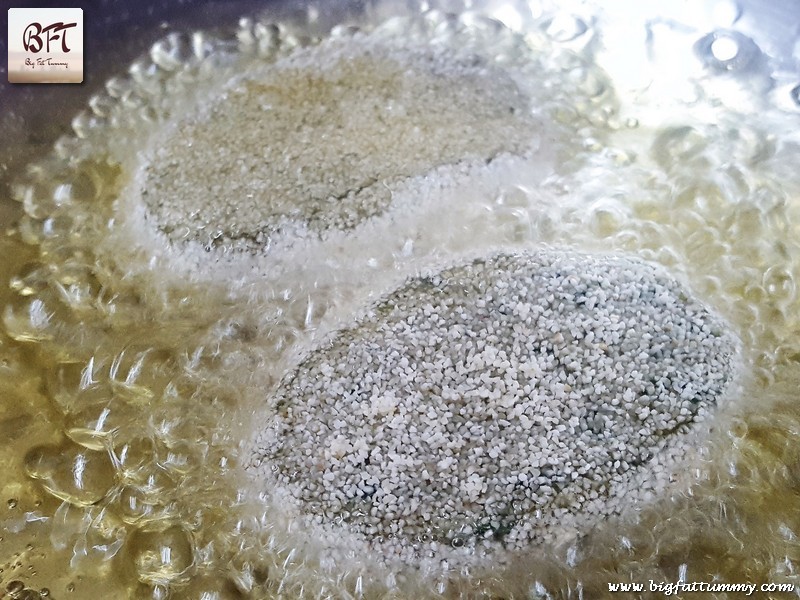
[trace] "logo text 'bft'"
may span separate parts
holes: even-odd
[[[71,51],[67,44],[67,40],[66,29],[77,27],[75,22],[66,24],[62,22],[53,23],[46,27],[37,22],[33,22],[28,25],[23,33],[23,46],[26,52],[39,53],[46,44],[46,52],[50,53],[50,43],[60,39],[62,52],[67,53]],[[41,34],[46,34],[45,42],[42,41]]]

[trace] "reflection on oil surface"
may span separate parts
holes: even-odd
[[[69,597],[205,598],[458,596],[515,597],[597,596],[615,581],[797,582],[800,462],[800,306],[796,288],[800,267],[800,145],[795,87],[776,85],[767,55],[736,27],[736,10],[694,22],[651,21],[628,56],[617,56],[603,38],[613,30],[601,14],[527,11],[488,4],[487,14],[428,11],[413,17],[364,24],[365,35],[341,26],[322,42],[265,22],[244,20],[235,35],[222,38],[202,33],[168,37],[107,87],[74,122],[75,136],[63,139],[15,185],[26,216],[2,240],[2,335],[0,342],[1,434],[0,581],[10,598]],[[624,252],[660,264],[730,324],[743,345],[737,390],[714,416],[691,468],[651,506],[550,549],[537,547],[498,564],[489,561],[467,568],[386,566],[366,556],[317,556],[293,522],[266,508],[244,466],[250,460],[251,438],[268,418],[267,400],[284,374],[310,349],[412,273],[469,253],[533,249],[547,243],[590,253]],[[329,199],[353,201],[335,232],[298,227],[303,243],[276,243],[272,225],[252,228],[251,214],[310,222],[328,210]],[[353,39],[384,39],[372,55],[359,46],[362,68],[322,81],[302,78],[323,57],[317,48],[348,48]],[[247,126],[225,110],[238,105],[237,94],[302,125],[288,132],[277,122],[252,123],[246,156],[237,158],[229,129]],[[439,121],[420,111],[428,101],[452,103],[440,117],[466,119],[473,129],[467,144],[449,128],[426,144]],[[360,112],[338,114],[363,137],[341,156],[342,135],[323,117],[332,97]],[[322,206],[295,213],[280,201],[308,182]],[[426,151],[404,163],[408,138],[387,142],[413,118]],[[264,138],[269,169],[251,159],[258,132],[283,140],[283,156]],[[299,86],[309,101],[294,113],[281,98]],[[462,84],[463,97],[436,86],[440,75]],[[347,77],[378,81],[361,96]],[[398,57],[399,39],[426,51]],[[510,134],[479,136],[488,121]],[[271,68],[293,70],[286,88]],[[507,99],[508,114],[492,114],[497,98]],[[219,126],[191,117],[216,112]],[[304,163],[300,156],[313,149],[322,159]],[[272,195],[250,203],[265,186]],[[250,84],[260,76],[269,90]]]

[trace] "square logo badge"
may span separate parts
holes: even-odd
[[[8,13],[8,82],[13,83],[81,83],[83,79],[83,10],[79,8],[9,8]]]

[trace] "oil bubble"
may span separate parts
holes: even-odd
[[[127,528],[124,522],[111,511],[102,509],[98,511],[90,511],[91,519],[90,525],[85,534],[79,537],[73,548],[73,563],[79,560],[99,566],[113,558],[123,546],[127,533]]]
[[[756,67],[762,55],[761,51],[754,41],[740,32],[729,30],[718,30],[703,37],[694,44],[694,51],[697,56],[706,67],[718,73],[729,72],[748,72]]]
[[[50,539],[53,548],[57,550],[62,550],[73,545],[78,538],[85,535],[90,526],[91,516],[81,507],[74,506],[68,502],[62,502],[53,515]]]
[[[164,507],[154,501],[151,494],[136,485],[126,485],[120,491],[118,499],[120,519],[129,524],[140,524],[164,518],[167,513]]]
[[[113,454],[115,465],[124,478],[133,479],[140,479],[145,471],[152,462],[156,452],[156,444],[151,438],[145,437],[134,437],[129,440],[114,447]]]
[[[522,31],[531,15],[530,6],[525,2],[510,2],[507,0],[496,0],[484,4],[487,13],[506,27],[513,31]]]
[[[25,213],[32,218],[39,220],[43,219],[50,215],[63,204],[69,201],[69,197],[60,186],[60,184],[45,183],[35,180],[26,185],[19,185],[14,188],[14,199],[22,203]]]
[[[587,24],[577,16],[561,13],[544,23],[544,28],[545,32],[552,40],[563,43],[571,41],[581,36],[587,32],[588,28]]]
[[[117,402],[89,407],[67,417],[65,432],[67,436],[75,442],[87,448],[94,450],[102,450],[110,447],[114,434],[125,427],[134,417],[133,412],[119,399]]]
[[[129,402],[136,404],[145,404],[162,393],[167,384],[161,377],[169,358],[169,351],[152,348],[143,349],[136,347],[132,347],[124,350],[115,356],[109,367],[109,376],[114,392]]]
[[[142,589],[146,589],[146,596],[140,595],[143,598],[149,598],[149,600],[169,600],[172,596],[169,586],[157,584],[152,586],[143,586]]]
[[[19,303],[16,305],[8,304],[3,315],[3,323],[9,336],[17,341],[26,342],[39,342],[52,339],[54,335],[52,326],[52,322],[55,312],[50,305],[40,298],[36,297]]]
[[[94,361],[90,360],[87,366],[79,364],[62,364],[52,373],[48,385],[51,396],[60,409],[66,414],[78,413],[90,407],[109,403],[113,397],[113,393],[109,385],[105,384],[94,383]]]
[[[100,128],[103,124],[103,120],[92,113],[88,111],[83,111],[75,116],[71,122],[72,129],[76,136],[81,139],[86,139],[91,135],[92,131]]]
[[[204,600],[238,600],[244,598],[233,582],[225,578],[215,575],[204,575],[197,577],[193,577],[191,581],[186,588],[181,588],[181,593],[188,598],[196,598]]]
[[[163,469],[159,467],[156,467],[144,474],[140,474],[136,479],[137,484],[145,500],[154,504],[165,498],[167,493],[175,489],[176,484],[173,478]]]
[[[167,71],[174,71],[184,66],[195,57],[192,46],[192,42],[188,36],[173,32],[169,34],[166,38],[157,42],[151,47],[150,56],[153,62],[161,68]]]
[[[194,563],[194,551],[191,535],[179,524],[160,524],[163,528],[142,528],[133,533],[127,543],[129,552],[138,578],[141,582],[156,585],[166,585],[187,577]]]
[[[793,275],[789,270],[782,266],[772,266],[765,272],[762,284],[767,293],[776,301],[784,303],[789,303],[795,299],[796,283]]]
[[[669,170],[676,168],[685,168],[690,161],[694,161],[701,157],[709,142],[696,128],[689,126],[679,126],[664,129],[655,139],[651,148],[652,155],[658,164],[663,168]]]
[[[107,453],[87,450],[73,443],[66,443],[58,446],[39,446],[32,449],[25,457],[25,468],[29,476],[40,481],[43,487],[54,496],[78,506],[88,506],[96,503],[103,499],[114,484],[115,478],[114,469]]]
[[[92,111],[99,117],[108,117],[114,108],[115,102],[114,98],[104,94],[96,94],[89,98],[88,103]]]
[[[746,436],[748,431],[748,426],[746,420],[739,418],[735,418],[737,419],[732,419],[729,425],[728,433],[731,437],[739,440],[743,440]]]
[[[611,198],[598,200],[589,207],[587,215],[589,225],[592,231],[599,237],[608,237],[614,235],[619,232],[623,224],[627,219],[623,205]]]
[[[129,96],[133,91],[133,86],[130,80],[124,77],[114,76],[107,81],[105,85],[106,91],[111,97],[119,99]]]
[[[9,282],[9,288],[21,296],[29,296],[41,293],[47,288],[49,279],[51,272],[51,268],[40,262],[34,262],[23,265],[11,278]]]

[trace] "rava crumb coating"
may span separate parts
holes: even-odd
[[[454,561],[525,548],[535,542],[587,528],[662,491],[689,450],[689,436],[722,398],[733,378],[738,342],[723,320],[707,310],[664,270],[634,257],[583,254],[549,249],[525,253],[498,254],[413,278],[368,310],[354,326],[340,331],[306,357],[268,400],[271,416],[257,436],[250,472],[277,504],[291,504],[308,524],[334,539],[347,532],[385,557],[413,564],[426,557]]]
[[[176,119],[157,139],[137,182],[152,223],[173,242],[198,241],[213,247],[225,245],[252,252],[264,252],[282,233],[288,244],[304,231],[318,234],[327,230],[347,230],[382,212],[391,204],[393,185],[410,178],[422,176],[442,165],[466,164],[484,165],[503,153],[523,154],[537,141],[538,123],[529,99],[513,76],[513,60],[509,68],[473,48],[457,49],[442,44],[417,47],[402,45],[395,36],[380,32],[329,39],[233,79],[188,117]]]

